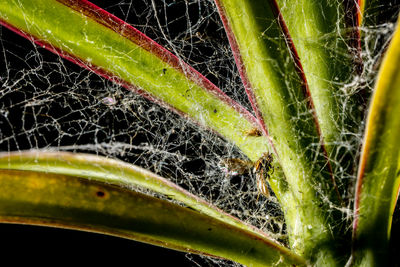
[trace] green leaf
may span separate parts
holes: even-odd
[[[287,26],[292,41],[299,56],[309,88],[325,145],[330,156],[334,160],[343,155],[335,155],[339,143],[343,141],[343,132],[348,131],[353,133],[358,132],[358,128],[363,118],[362,106],[364,93],[360,91],[353,92],[345,88],[345,84],[350,82],[357,70],[356,58],[361,55],[354,55],[360,52],[358,40],[353,40],[349,38],[359,38],[359,34],[352,36],[353,30],[356,34],[359,30],[348,27],[357,27],[359,22],[356,18],[358,14],[355,1],[337,1],[323,0],[319,1],[297,0],[276,0],[283,18]],[[347,13],[353,14],[350,18],[346,21]],[[349,158],[345,157],[343,161],[345,166]],[[346,5],[345,2],[352,2]]]
[[[291,44],[283,21],[275,2],[271,1],[251,0],[247,1],[235,0],[216,0],[236,61],[249,96],[258,117],[264,124],[264,130],[269,136],[274,147],[275,159],[280,163],[290,189],[286,192],[279,191],[275,185],[279,177],[271,180],[272,187],[278,196],[285,212],[285,218],[292,248],[297,252],[316,261],[320,259],[321,263],[330,264],[329,260],[335,257],[325,248],[334,243],[334,239],[340,239],[338,230],[335,237],[331,233],[329,222],[334,216],[328,215],[329,205],[334,204],[341,205],[340,196],[332,176],[332,171],[327,160],[324,144],[321,140],[319,123],[321,119],[315,115],[313,103],[299,60],[289,48]],[[332,113],[331,106],[335,100],[327,87],[323,92],[325,98],[317,101],[325,101],[322,111],[316,112],[327,112],[323,115],[330,118],[324,125],[330,131],[337,123],[329,124],[334,120],[338,120],[339,113],[336,109],[334,118],[329,117]],[[320,62],[313,57],[314,68],[320,68],[325,62]],[[333,203],[328,203],[325,199],[329,199]],[[312,144],[321,144],[316,146]]]
[[[398,137],[400,136],[400,121],[397,116],[400,112],[400,73],[399,69],[400,53],[400,31],[398,26],[384,59],[376,84],[369,112],[357,179],[355,203],[354,240],[354,254],[355,260],[359,265],[370,261],[381,266],[387,260],[388,246],[392,216],[400,182],[398,173],[399,161]]]
[[[0,169],[9,169],[40,172],[76,176],[104,183],[111,184],[127,188],[140,188],[150,190],[178,201],[188,206],[197,211],[228,223],[257,233],[265,238],[265,233],[253,227],[244,224],[237,219],[225,213],[203,200],[188,192],[171,182],[149,171],[125,162],[94,155],[88,154],[64,152],[55,152],[36,150],[31,151],[4,153],[0,153]]]
[[[225,223],[219,220],[173,203],[130,190],[130,189],[80,177],[39,171],[0,170],[0,222],[8,222],[62,227],[108,234],[136,240],[182,251],[222,257],[252,266],[270,266],[274,264],[285,266],[292,264],[305,265],[304,261],[286,249],[272,242],[253,233]]]
[[[234,143],[252,160],[257,160],[268,148],[268,143],[265,137],[247,134],[258,130],[259,126],[253,116],[247,111],[228,97],[214,85],[199,73],[166,50],[131,26],[92,4],[86,1],[26,0],[12,0],[0,2],[0,23],[26,37],[31,38],[38,44],[64,57],[109,79],[116,81],[131,90],[136,91],[153,100],[176,111],[215,131]]]

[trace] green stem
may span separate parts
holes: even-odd
[[[283,34],[282,20],[272,2],[268,4],[262,1],[217,0],[217,4],[243,81],[255,111],[264,127],[264,133],[268,135],[274,147],[275,159],[281,166],[286,182],[279,181],[283,176],[273,177],[270,182],[282,205],[285,215],[291,246],[297,253],[306,256],[311,262],[335,266],[340,252],[334,244],[344,238],[342,224],[335,224],[342,215],[340,211],[331,208],[341,205],[328,163],[319,132],[318,122],[315,118],[310,98],[298,67],[287,45],[288,37]],[[319,61],[313,62],[319,67]],[[312,144],[321,144],[316,146]]]
[[[0,2],[0,23],[18,33],[33,40],[38,44],[80,65],[93,71],[106,78],[116,81],[130,90],[135,91],[156,102],[216,132],[235,144],[253,160],[257,160],[268,148],[268,143],[265,137],[247,134],[260,128],[255,118],[247,110],[231,99],[199,73],[133,27],[87,1],[73,0],[11,0]]]

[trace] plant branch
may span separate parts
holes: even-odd
[[[33,1],[23,0],[21,1],[8,1],[0,5],[0,23],[18,33],[32,40],[43,47],[95,72],[104,77],[114,81],[131,90],[138,92],[149,99],[169,108],[182,115],[216,132],[237,145],[252,160],[258,159],[268,148],[268,140],[263,137],[245,134],[260,128],[253,116],[239,104],[235,102],[199,73],[133,27],[105,11],[85,0],[43,0]]]

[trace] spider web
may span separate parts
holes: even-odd
[[[282,212],[275,197],[266,198],[257,193],[255,178],[251,174],[228,177],[217,164],[224,158],[246,158],[236,147],[218,136],[131,92],[43,49],[1,27],[0,102],[0,151],[20,151],[30,149],[50,149],[60,151],[85,152],[119,159],[148,169],[170,180],[238,218],[267,232],[281,243],[286,244],[286,232]],[[250,105],[245,93],[221,22],[214,3],[209,0],[164,1],[148,0],[125,1],[91,1],[129,23],[159,43],[199,71],[236,101],[251,111]],[[364,51],[362,56],[364,61],[364,71],[341,86],[343,93],[342,100],[345,104],[353,89],[364,87],[370,94],[382,54],[394,28],[394,16],[390,22],[362,29]],[[354,130],[343,129],[343,137],[336,158],[348,154],[350,160],[356,161],[363,125]],[[188,255],[194,264],[217,266],[238,265],[226,261]],[[340,173],[340,178],[354,182],[355,173],[347,170]],[[350,199],[352,190],[348,190]]]

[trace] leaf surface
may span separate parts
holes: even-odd
[[[314,105],[324,142],[330,157],[338,157],[342,155],[335,155],[337,144],[342,141],[344,131],[356,132],[363,118],[363,113],[361,109],[363,102],[363,96],[362,88],[356,88],[357,90],[346,88],[346,84],[350,83],[359,66],[356,61],[360,58],[360,48],[358,26],[360,21],[359,10],[355,1],[336,1],[324,0],[318,1],[298,0],[274,0],[277,4],[290,34],[290,40],[293,44],[300,60]]]
[[[277,5],[274,1],[262,1],[216,0],[217,5],[222,19],[245,87],[261,125],[273,144],[275,160],[281,164],[288,186],[281,191],[276,185],[282,177],[275,177],[271,178],[271,184],[275,192],[279,197],[284,210],[292,248],[300,253],[311,254],[317,253],[319,244],[327,244],[333,241],[333,237],[330,233],[328,218],[333,218],[328,214],[329,204],[326,199],[337,205],[341,205],[340,196],[333,177],[332,170],[328,161],[318,115],[304,73],[289,34]],[[325,106],[334,101],[330,91],[328,95],[329,101]],[[319,61],[314,61],[315,66],[319,66]]]
[[[42,171],[0,170],[0,222],[29,224],[62,227],[108,234],[140,241],[182,251],[221,257],[236,261],[249,266],[270,266],[274,264],[281,266],[288,266],[292,264],[304,265],[303,261],[291,252],[267,239],[185,207],[119,186],[75,176],[51,173]]]
[[[354,243],[354,254],[356,262],[369,261],[381,264],[387,260],[386,256],[390,234],[390,229],[394,207],[396,202],[400,180],[398,175],[399,161],[398,137],[400,136],[400,121],[398,117],[400,113],[400,74],[399,70],[400,52],[400,32],[397,28],[381,67],[375,87],[373,96],[369,111],[357,180],[355,202],[355,215],[353,235]]]
[[[264,233],[253,227],[244,224],[237,219],[223,212],[205,201],[186,191],[168,180],[140,167],[120,161],[90,154],[63,152],[55,152],[39,150],[33,150],[31,151],[4,153],[0,153],[0,169],[8,169],[51,173],[81,177],[86,179],[115,185],[127,188],[139,188],[152,191],[182,203],[197,211],[219,219],[227,223],[253,231],[263,236],[267,236]]]
[[[0,23],[14,31],[32,40],[43,47],[122,85],[130,90],[134,90],[153,101],[172,109],[183,116],[189,117],[196,122],[213,130],[234,143],[252,160],[257,160],[268,148],[268,143],[265,137],[246,134],[259,129],[259,125],[250,113],[227,96],[207,79],[199,73],[133,27],[87,1],[83,0],[39,0],[35,1],[25,0],[1,1],[0,8]]]

